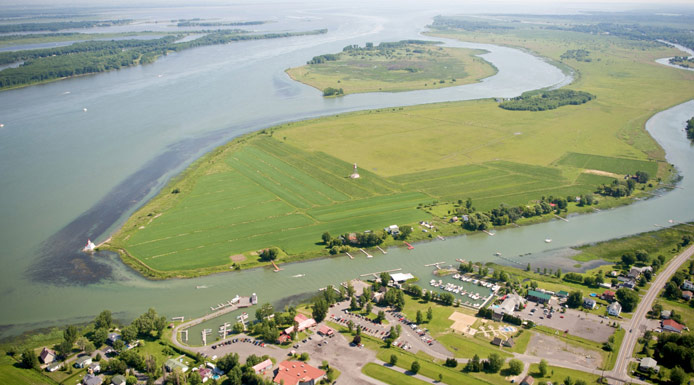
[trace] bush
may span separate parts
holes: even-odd
[[[417,374],[418,373],[420,369],[420,365],[418,361],[415,360],[411,365],[410,371],[415,374]]]

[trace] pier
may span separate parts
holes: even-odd
[[[408,250],[410,250],[414,249],[414,245],[413,247],[410,243],[406,242],[402,242],[407,246]]]
[[[483,232],[490,236],[494,236],[496,234],[491,232],[490,231],[484,230],[483,230]]]
[[[354,259],[354,257],[348,252],[346,252],[346,254],[350,259]]]
[[[196,325],[238,309],[245,308],[252,306],[250,297],[241,297],[237,296],[234,300],[228,302],[235,302],[231,305],[225,306],[219,310],[204,316],[181,324],[175,327],[172,336],[174,341],[177,346],[184,347],[183,344],[179,344],[176,338],[179,332],[182,333],[186,333],[186,342],[187,340],[187,333],[189,328]],[[203,335],[203,343],[207,338]]]
[[[379,275],[383,273],[388,273],[400,271],[402,270],[402,268],[399,268],[395,269],[383,271],[370,273],[361,274],[360,277],[371,276],[375,276],[373,277],[379,278]]]
[[[569,220],[558,215],[554,214],[554,218],[555,217],[558,219],[565,221],[565,222],[569,222]]]
[[[363,249],[362,248],[358,249],[365,254],[367,258],[372,258],[373,256],[371,255]]]
[[[439,262],[427,264],[424,265],[425,267],[436,266],[437,269],[440,269],[439,265],[446,263],[443,261],[441,262]]]
[[[376,246],[376,248],[382,252],[383,254],[387,254],[387,252],[383,250],[380,246]]]
[[[172,321],[178,321],[183,322],[184,320],[184,316],[178,316],[176,317],[172,317]]]
[[[274,272],[278,272],[282,270],[282,269],[278,267],[274,261],[271,261],[271,262],[274,267]]]

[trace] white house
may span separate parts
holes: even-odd
[[[684,290],[694,290],[694,283],[688,280],[685,280],[682,285],[681,288]]]
[[[620,303],[615,301],[616,302],[612,302],[607,308],[607,311],[609,315],[615,316],[619,316],[620,312],[621,314],[622,307]]]

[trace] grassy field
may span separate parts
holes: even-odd
[[[548,366],[548,374],[544,377],[540,377],[539,364],[532,364],[529,369],[529,375],[533,376],[536,381],[545,382],[550,382],[554,384],[561,384],[565,383],[564,381],[567,377],[571,377],[574,381],[581,378],[589,384],[597,384],[599,376],[593,374],[560,367]]]
[[[421,219],[435,222],[444,235],[465,232],[457,225],[443,225],[443,218],[454,202],[471,197],[478,212],[504,205],[525,205],[546,196],[573,196],[593,192],[597,186],[638,170],[646,171],[654,177],[669,177],[671,168],[664,161],[663,151],[643,129],[646,119],[656,112],[694,97],[694,74],[657,65],[653,59],[675,54],[675,50],[653,43],[629,41],[613,37],[556,31],[552,33],[525,27],[503,33],[447,33],[450,38],[526,47],[557,62],[564,51],[583,47],[591,51],[592,63],[567,61],[578,72],[572,88],[598,95],[591,103],[540,112],[503,110],[492,100],[447,103],[357,112],[278,126],[233,141],[199,160],[132,217],[107,247],[120,251],[124,261],[148,276],[160,278],[197,275],[227,270],[234,265],[244,268],[260,265],[256,251],[273,246],[281,249],[279,261],[298,260],[326,254],[319,237],[325,230],[333,235],[379,229],[392,224],[413,224]],[[632,200],[600,198],[601,203],[612,207]],[[361,178],[354,180],[347,177],[356,161]],[[428,236],[415,231],[414,240]],[[542,219],[530,218],[527,224]]]
[[[42,375],[34,370],[26,369],[16,366],[16,361],[4,354],[0,358],[0,383],[4,384],[25,385],[47,385],[58,384],[49,378]]]
[[[475,82],[496,73],[495,68],[478,56],[485,51],[454,48],[446,48],[433,45],[407,44],[400,47],[381,49],[377,46],[372,49],[362,48],[340,52],[337,56],[337,60],[329,61],[292,68],[286,71],[291,78],[314,87],[322,91],[328,87],[344,89],[344,94],[382,91],[386,92],[405,91],[420,89],[430,89],[454,86]]]
[[[362,370],[363,373],[382,382],[393,385],[418,385],[429,384],[426,382],[380,365],[372,363],[367,363]]]

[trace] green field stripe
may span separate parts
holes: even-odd
[[[254,168],[245,163],[241,159],[232,156],[226,160],[232,167],[254,182],[263,187],[283,200],[292,205],[299,208],[306,208],[311,206],[311,204],[302,198],[293,194],[285,189],[282,185],[266,176],[261,174]]]
[[[599,186],[603,184],[609,185],[616,179],[611,177],[593,174],[581,173],[577,178],[574,184],[591,185],[595,187]]]
[[[472,175],[489,170],[489,168],[475,164],[473,165],[467,165],[450,167],[439,169],[431,170],[399,175],[391,177],[390,179],[403,185],[407,185],[421,181],[442,179],[457,175],[463,176]]]
[[[375,191],[355,183],[347,177],[351,173],[352,165],[346,163],[331,157],[325,154],[318,154],[311,152],[307,152],[285,143],[269,138],[261,138],[253,142],[261,146],[264,150],[276,156],[281,156],[284,161],[297,168],[301,169],[308,174],[339,191],[347,195],[353,199],[373,196]]]
[[[277,171],[286,175],[305,187],[309,192],[317,192],[326,198],[330,202],[349,200],[348,196],[336,190],[298,169],[290,165],[257,147],[253,146],[248,146],[250,154],[255,157],[258,161],[262,162],[272,167]],[[321,202],[313,202],[317,204],[326,204]]]
[[[586,169],[593,169],[611,172],[617,174],[634,174],[638,171],[644,171],[653,177],[657,172],[658,166],[657,162],[653,161],[624,158],[587,154],[569,152],[559,160],[558,164],[563,165]]]
[[[554,168],[506,161],[493,161],[484,163],[484,165],[492,168],[496,168],[515,173],[524,174],[533,177],[564,179],[560,169]]]
[[[418,201],[416,203],[423,203],[431,201],[431,197],[428,196],[419,192],[411,192],[381,196],[351,201],[333,205],[310,209],[306,212],[311,216],[318,217],[334,213],[349,212],[366,208],[370,208],[393,203]]]

